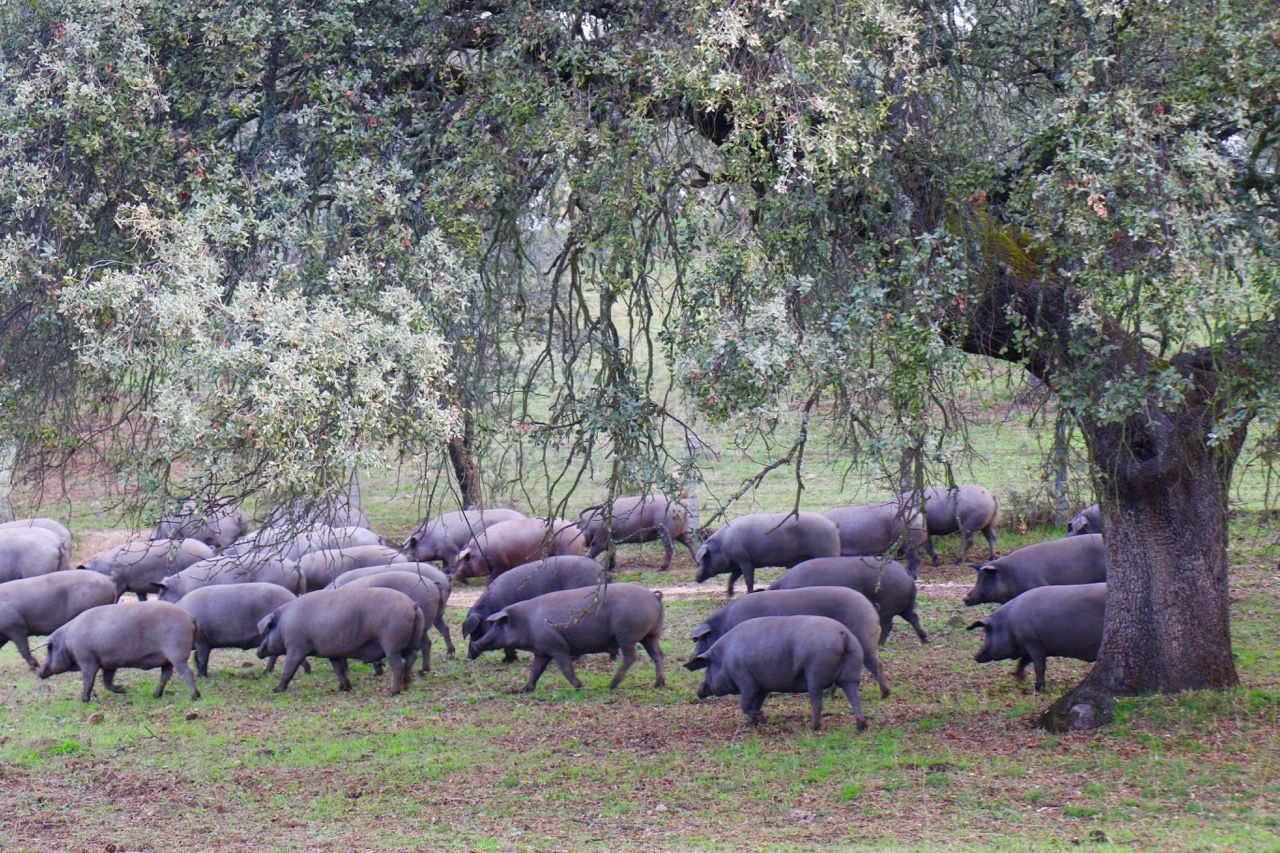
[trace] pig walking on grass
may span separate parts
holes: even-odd
[[[411,683],[413,658],[421,644],[425,623],[424,613],[409,597],[393,589],[353,589],[341,588],[308,593],[278,608],[260,622],[258,627],[262,638],[257,654],[261,658],[286,654],[287,659],[275,692],[285,692],[296,671],[308,656],[328,657],[338,679],[340,691],[351,691],[347,662],[350,658],[371,662],[384,658],[390,663],[393,675],[392,695],[398,694]]]
[[[975,585],[963,600],[967,606],[983,603],[1001,603],[1009,601],[1031,589],[1044,586],[1086,584],[1106,581],[1108,560],[1101,534],[1086,534],[1028,545],[1009,554],[976,567],[978,573]]]
[[[42,680],[67,671],[81,671],[83,685],[81,701],[90,701],[95,677],[101,670],[103,685],[108,691],[122,694],[125,690],[114,684],[115,672],[121,668],[161,668],[160,678],[153,696],[160,698],[175,668],[190,688],[193,702],[201,696],[187,662],[193,650],[196,627],[195,619],[180,607],[163,601],[135,605],[111,604],[88,609],[52,633],[48,642],[48,656],[37,673]]]
[[[344,589],[383,588],[397,590],[412,599],[422,610],[426,625],[443,619],[445,605],[438,587],[429,579],[415,572],[391,571],[358,578],[344,585]],[[430,661],[431,643],[428,632],[424,629],[419,650],[422,656],[422,661],[419,673],[424,675],[430,673]]]
[[[731,598],[736,578],[744,577],[748,593],[754,592],[754,573],[757,568],[776,566],[790,567],[812,558],[840,556],[839,530],[834,522],[816,513],[801,512],[797,513],[761,513],[743,516],[731,521],[708,537],[695,556],[698,565],[697,582],[701,583],[716,575],[729,573],[727,593]]]
[[[194,647],[198,675],[208,678],[208,663],[212,649],[220,648],[255,649],[262,640],[257,626],[263,618],[295,598],[293,593],[275,584],[263,583],[206,586],[192,591],[176,603],[193,616],[197,625]],[[273,669],[275,661],[272,657],[267,668],[268,673]]]
[[[114,603],[116,599],[115,587],[109,579],[95,572],[75,570],[48,574],[0,584],[0,646],[12,641],[33,672],[39,666],[29,647],[29,637],[49,635],[88,609]]]
[[[1087,534],[1100,534],[1105,533],[1099,505],[1095,503],[1083,509],[1069,521],[1067,536],[1077,536]]]
[[[213,550],[200,539],[155,539],[147,541],[133,541],[100,554],[81,567],[111,577],[117,592],[117,598],[128,592],[134,593],[145,602],[147,595],[159,593],[157,585],[167,577],[178,573],[199,562],[213,558]]]
[[[403,572],[412,574],[432,583],[437,587],[440,599],[440,608],[435,618],[428,621],[444,639],[448,656],[454,656],[455,648],[445,616],[445,609],[452,592],[452,580],[449,575],[427,562],[399,562],[380,566],[370,566],[351,570],[335,578],[329,588],[341,588],[359,579],[392,572]]]
[[[497,524],[476,534],[455,557],[453,578],[460,581],[480,577],[494,578],[516,566],[548,556],[563,555],[582,555],[585,551],[585,542],[581,531],[577,525],[561,519],[522,518]]]
[[[995,496],[984,487],[971,484],[963,484],[950,488],[939,486],[926,488],[921,495],[926,531],[924,546],[935,566],[940,561],[932,541],[933,536],[961,533],[963,542],[960,560],[964,560],[973,541],[973,533],[981,531],[989,545],[989,559],[995,559],[996,531],[999,521],[999,503]],[[908,493],[901,496],[900,500],[909,501],[913,495]]]
[[[610,537],[609,521],[613,543],[622,544],[661,541],[664,549],[664,560],[660,571],[668,571],[673,557],[673,541],[679,542],[687,548],[691,556],[695,555],[689,511],[683,504],[661,495],[648,494],[616,498],[612,505],[611,517],[607,519],[603,507],[592,507],[579,515],[578,525],[582,530],[589,549],[586,555],[593,559],[608,549]]]
[[[400,552],[390,547],[378,545],[364,545],[338,549],[326,549],[309,553],[299,559],[298,566],[304,577],[307,591],[314,591],[328,586],[339,576],[354,569],[408,562],[408,558]]]
[[[1031,589],[998,608],[989,615],[972,623],[967,630],[985,629],[984,643],[974,659],[979,663],[1010,659],[1019,660],[1013,676],[1021,682],[1028,662],[1034,665],[1036,692],[1044,690],[1047,657],[1068,657],[1090,662],[1096,660],[1102,637],[1107,591],[1105,582],[1065,586],[1047,586]]]
[[[881,628],[878,645],[884,645],[891,631],[893,616],[900,616],[913,628],[922,644],[929,642],[915,609],[917,590],[915,578],[898,562],[866,557],[819,558],[795,565],[769,588],[776,590],[831,586],[845,587],[864,594],[877,609]]]
[[[593,559],[582,556],[556,556],[519,566],[492,580],[485,591],[470,609],[462,625],[463,636],[470,637],[471,642],[469,656],[474,660],[479,654],[474,645],[489,629],[488,617],[515,603],[532,599],[550,592],[594,586],[603,582],[606,569]],[[516,661],[514,649],[504,649],[506,661]]]
[[[857,638],[863,654],[863,664],[876,680],[880,688],[882,698],[887,698],[890,692],[876,649],[879,618],[875,608],[867,598],[859,592],[840,586],[827,586],[765,591],[745,596],[718,609],[692,631],[691,638],[695,643],[695,655],[704,653],[721,637],[737,625],[754,618],[769,616],[816,615],[834,619],[845,627]]]
[[[9,529],[0,533],[0,583],[51,573],[69,568],[69,547],[54,532],[38,527]]]
[[[690,670],[707,669],[704,680],[698,691],[699,698],[738,694],[743,711],[752,725],[763,723],[762,705],[770,693],[808,693],[811,706],[810,728],[820,729],[824,690],[838,686],[846,695],[860,732],[866,728],[858,691],[862,668],[863,653],[857,638],[841,623],[824,616],[794,615],[759,617],[742,622],[730,630],[705,652],[694,657],[684,666]]]
[[[663,655],[660,646],[663,617],[661,594],[635,584],[621,583],[548,593],[529,600],[512,604],[487,619],[489,626],[485,633],[470,646],[472,659],[487,650],[512,648],[531,651],[534,657],[528,680],[521,692],[531,692],[549,663],[554,660],[570,684],[578,690],[583,687],[574,670],[573,659],[585,654],[619,651],[623,660],[610,684],[610,689],[616,688],[636,659],[635,646],[641,643],[655,665],[655,687],[666,686],[662,670]]]
[[[523,514],[513,509],[497,508],[493,509],[448,512],[424,521],[405,542],[401,550],[412,561],[440,561],[446,570],[450,570],[457,555],[475,535],[499,523],[526,518]]]

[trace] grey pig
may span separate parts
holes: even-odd
[[[196,563],[176,574],[167,576],[155,585],[162,601],[176,602],[195,589],[205,586],[254,582],[274,583],[294,593],[302,593],[304,580],[295,563],[282,561],[276,558],[253,555],[232,556],[220,555],[213,558]]]
[[[528,680],[520,692],[531,692],[549,663],[554,660],[575,690],[583,687],[573,667],[573,659],[584,654],[620,651],[623,659],[610,684],[610,689],[616,688],[636,659],[635,644],[641,643],[656,667],[655,687],[666,686],[662,670],[663,655],[660,646],[663,617],[661,594],[635,584],[619,583],[597,588],[580,588],[548,593],[529,600],[512,604],[488,618],[489,629],[471,645],[471,657],[491,649],[510,648],[532,651],[533,659]]]
[[[918,563],[918,553],[926,538],[923,519],[919,512],[912,512],[907,504],[892,501],[876,504],[839,507],[822,514],[838,526],[842,556],[878,556],[886,554],[893,549],[907,558],[912,571]]]
[[[125,667],[144,669],[161,667],[161,675],[153,696],[160,698],[175,668],[189,686],[193,702],[201,696],[187,662],[193,648],[196,626],[194,617],[175,605],[163,602],[133,605],[113,604],[90,608],[53,632],[48,641],[48,656],[37,673],[41,679],[72,670],[81,671],[83,685],[81,700],[86,703],[90,700],[96,675],[101,669],[104,688],[115,693],[124,693],[123,689],[113,683],[117,669]]]
[[[996,531],[999,521],[999,503],[995,496],[984,487],[971,484],[962,484],[951,488],[936,486],[924,489],[921,495],[926,528],[925,549],[936,566],[940,562],[932,541],[933,536],[961,533],[963,538],[961,560],[965,559],[975,532],[981,531],[988,542],[990,559],[995,559]],[[899,498],[904,501],[910,501],[912,496],[908,492]]]
[[[691,526],[689,509],[683,504],[661,495],[650,494],[617,498],[613,503],[611,514],[612,538],[615,543],[635,543],[661,541],[664,549],[664,560],[660,571],[668,571],[674,554],[672,542],[677,541],[684,545],[692,556],[695,552],[692,542],[693,531]],[[580,514],[577,524],[582,529],[588,548],[587,556],[594,559],[609,547],[609,532],[606,526],[606,517],[602,507],[593,507]]]
[[[256,652],[260,658],[288,654],[280,679],[273,692],[284,692],[300,665],[309,656],[328,657],[338,679],[340,691],[353,689],[348,677],[347,658],[354,658],[367,662],[387,658],[393,673],[392,695],[398,694],[412,682],[412,660],[421,644],[425,623],[424,613],[409,597],[393,589],[350,589],[342,588],[308,593],[278,608],[259,622],[258,629],[263,638]]]
[[[492,580],[484,592],[470,609],[462,625],[463,636],[471,637],[470,658],[475,659],[479,653],[474,650],[474,645],[488,630],[487,618],[514,603],[531,599],[549,592],[586,587],[592,587],[605,580],[606,570],[594,560],[584,556],[567,555],[550,557],[516,567]],[[514,649],[505,649],[506,661],[513,661],[517,658]]]
[[[440,590],[431,580],[421,574],[402,571],[391,571],[358,578],[344,585],[343,589],[362,588],[385,588],[397,590],[410,598],[422,609],[426,625],[443,619],[445,605],[441,598]],[[419,672],[424,675],[430,673],[430,659],[431,643],[428,632],[424,629],[419,649],[422,655],[422,662]]]
[[[883,646],[891,632],[894,616],[900,616],[913,628],[922,644],[929,642],[915,609],[917,590],[915,578],[898,562],[862,557],[835,557],[810,560],[793,567],[771,586],[771,590],[793,589],[805,587],[838,586],[855,590],[867,597],[878,610],[881,629],[878,644]]]
[[[423,522],[405,542],[401,550],[412,561],[440,561],[446,570],[451,569],[456,556],[477,533],[502,522],[526,518],[523,514],[513,509],[497,508],[484,510],[472,510],[449,512]]]
[[[0,583],[47,574],[69,568],[68,547],[52,532],[43,528],[33,527],[22,529],[11,529],[0,533]]]
[[[861,709],[859,692],[863,655],[857,638],[837,621],[823,616],[762,616],[736,625],[705,652],[692,658],[685,666],[689,670],[708,669],[697,694],[699,698],[739,694],[741,707],[752,725],[763,723],[762,705],[771,692],[808,693],[811,706],[810,728],[820,729],[823,692],[830,687],[840,686],[847,698],[860,732],[868,726]]]
[[[709,536],[695,556],[698,565],[697,582],[701,583],[716,575],[729,573],[727,593],[731,598],[735,581],[740,576],[745,579],[748,593],[754,591],[755,568],[773,566],[790,567],[811,558],[840,556],[840,541],[838,528],[834,522],[816,513],[801,512],[797,513],[760,513],[743,516],[733,520]]]
[[[77,570],[47,574],[0,584],[0,647],[10,640],[33,671],[39,667],[29,647],[28,637],[48,635],[88,609],[113,603],[116,599],[115,589],[110,580],[97,573]]]
[[[147,595],[158,593],[157,584],[167,577],[214,556],[212,549],[202,541],[194,538],[181,540],[169,539],[137,540],[107,551],[94,558],[87,564],[79,567],[109,576],[113,580],[118,598],[126,592],[134,592],[140,600],[145,600]]]
[[[1096,660],[1102,637],[1107,590],[1105,582],[1067,586],[1046,586],[1030,590],[998,608],[989,615],[972,623],[968,629],[985,628],[984,643],[974,659],[978,663],[1016,658],[1015,679],[1023,681],[1026,664],[1034,663],[1036,692],[1044,690],[1046,658],[1051,656],[1068,657],[1090,662]]]
[[[1067,536],[1076,536],[1091,533],[1103,534],[1105,532],[1099,505],[1095,503],[1082,510],[1069,521]]]
[[[257,625],[262,619],[279,607],[295,598],[293,593],[277,585],[268,583],[244,583],[238,584],[207,586],[195,589],[177,602],[178,606],[192,615],[197,625],[194,646],[198,675],[208,678],[208,663],[211,651],[217,648],[252,649],[257,647],[262,640]],[[267,666],[267,673],[273,669],[275,662],[273,657]]]
[[[750,619],[768,616],[816,615],[834,619],[846,628],[857,638],[863,654],[862,663],[877,681],[883,699],[891,694],[876,651],[876,639],[879,617],[872,603],[861,593],[842,586],[827,586],[765,591],[743,597],[718,609],[692,631],[691,638],[695,643],[695,656],[704,653],[721,637],[735,626]]]
[[[342,574],[354,569],[372,566],[383,566],[394,563],[405,563],[408,557],[395,549],[380,545],[362,545],[353,547],[315,551],[305,555],[298,560],[298,567],[304,577],[306,591],[312,591],[326,587]]]
[[[514,567],[546,556],[563,555],[582,555],[585,550],[585,541],[577,525],[561,519],[524,518],[499,523],[477,533],[455,556],[453,574],[455,580],[465,581],[470,578],[487,576],[491,579]]]
[[[1106,581],[1108,558],[1101,534],[1086,534],[1080,536],[1051,540],[1026,546],[997,559],[978,566],[976,584],[963,600],[967,606],[991,602],[1002,604],[1036,587],[1095,583]]]
[[[8,522],[0,523],[0,532],[10,530],[22,530],[32,528],[39,528],[54,533],[67,547],[69,556],[69,550],[72,540],[72,535],[66,526],[54,519],[45,517],[19,519]]]
[[[436,585],[439,591],[441,603],[440,611],[431,624],[444,639],[446,644],[447,654],[451,656],[455,654],[455,648],[448,625],[444,617],[445,610],[452,591],[452,579],[446,573],[427,562],[402,562],[378,566],[372,566],[349,570],[336,578],[329,588],[340,588],[358,579],[374,575],[396,571],[412,573],[429,580]]]

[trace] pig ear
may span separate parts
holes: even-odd
[[[712,628],[704,623],[694,629],[690,636],[690,639],[695,641],[704,636],[711,633]]]
[[[457,554],[454,560],[455,563],[466,559],[470,557],[472,550],[470,547],[465,548]]]
[[[989,564],[981,565],[974,567],[980,572],[988,572],[993,574],[997,572],[997,567],[993,565]]]
[[[496,625],[509,619],[509,614],[504,610],[498,613],[488,617],[485,621]]]
[[[984,629],[988,627],[988,623],[985,617],[974,622],[966,628],[967,631],[971,631],[980,628]]]
[[[708,656],[704,654],[700,654],[695,656],[683,665],[687,670],[694,671],[705,668],[709,666],[709,660]]]
[[[274,610],[272,613],[262,618],[258,623],[257,627],[259,635],[264,635],[276,626],[277,618],[277,614]]]

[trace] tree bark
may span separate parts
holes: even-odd
[[[455,477],[457,481],[463,510],[481,507],[483,502],[482,482],[474,454],[475,422],[471,412],[463,410],[463,430],[461,435],[450,439],[448,446],[449,455]]]
[[[1229,621],[1228,522],[1227,499],[1232,469],[1244,440],[1243,427],[1224,443],[1210,444],[1207,417],[1190,410],[1174,415],[1154,414],[1146,426],[1085,425],[1085,436],[1099,465],[1109,562],[1107,608],[1098,661],[1082,683],[1045,711],[1040,724],[1054,731],[1093,727],[1110,721],[1115,697],[1234,687],[1238,681],[1232,654]]]

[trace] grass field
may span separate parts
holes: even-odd
[[[972,572],[955,564],[956,544],[944,551],[944,566],[922,574],[921,616],[933,642],[921,647],[901,623],[882,653],[895,693],[882,702],[869,682],[862,693],[870,730],[858,734],[845,704],[829,699],[821,733],[806,729],[807,699],[775,695],[766,705],[767,725],[747,728],[734,697],[700,702],[693,695],[699,678],[677,666],[691,652],[688,631],[720,603],[722,585],[693,586],[687,553],[666,576],[646,569],[659,561],[657,548],[628,549],[625,579],[668,588],[665,649],[670,687],[658,691],[644,655],[617,692],[606,690],[612,664],[602,655],[583,660],[580,694],[550,670],[532,696],[509,693],[523,682],[525,665],[505,666],[496,656],[447,658],[437,641],[434,671],[401,697],[387,697],[388,681],[357,665],[353,693],[340,694],[327,667],[296,678],[288,694],[277,695],[251,652],[215,652],[202,700],[192,703],[176,679],[165,699],[150,698],[155,672],[121,671],[129,693],[80,704],[75,674],[39,682],[9,646],[0,654],[0,849],[11,850],[196,849],[795,849],[800,847],[1065,849],[1070,847],[1263,850],[1280,847],[1280,656],[1276,650],[1278,555],[1261,530],[1240,522],[1233,589],[1234,634],[1243,686],[1233,692],[1125,701],[1117,724],[1099,733],[1058,737],[1030,728],[1035,713],[1085,672],[1086,664],[1052,660],[1045,697],[1012,682],[1008,664],[975,665],[976,638],[963,630],[975,614],[959,603]],[[465,608],[451,605],[455,637]]]
[[[340,694],[327,666],[296,678],[288,694],[276,695],[252,653],[215,651],[203,697],[193,704],[177,679],[164,699],[151,699],[156,673],[121,671],[127,696],[101,695],[81,705],[76,674],[38,682],[10,646],[0,649],[0,839],[1,850],[696,849],[793,849],[823,846],[851,849],[1186,849],[1268,850],[1280,848],[1280,551],[1262,513],[1241,512],[1233,524],[1233,631],[1242,687],[1231,692],[1124,701],[1116,724],[1092,735],[1051,736],[1030,726],[1038,711],[1084,674],[1087,664],[1052,660],[1044,697],[1010,679],[1011,663],[976,665],[977,637],[963,630],[978,614],[960,604],[973,572],[959,563],[958,541],[943,540],[943,567],[923,569],[920,614],[933,642],[924,647],[899,623],[882,654],[895,693],[883,702],[867,684],[862,703],[871,727],[859,735],[843,701],[829,700],[821,733],[808,731],[806,698],[775,696],[766,703],[767,725],[747,728],[734,697],[700,702],[693,695],[700,678],[678,666],[692,652],[688,632],[723,600],[723,581],[695,586],[689,555],[680,549],[671,574],[652,572],[662,556],[656,545],[622,551],[623,578],[666,589],[667,689],[657,690],[644,654],[618,692],[606,690],[612,667],[602,655],[581,661],[585,691],[572,691],[553,667],[533,695],[512,695],[528,665],[506,666],[493,654],[470,663],[435,644],[435,670],[400,697],[387,697],[388,682],[355,665],[353,693]],[[988,485],[1005,500],[1040,490],[1041,438],[1003,392],[975,419],[966,477]],[[820,433],[812,449],[801,506],[816,510],[886,494]],[[365,508],[388,540],[406,534],[426,510],[411,473],[386,470],[365,475]],[[122,538],[125,526],[91,484],[80,484],[43,511],[73,520],[79,558]],[[721,458],[708,464],[701,496],[704,517],[759,464],[719,435]],[[781,468],[730,514],[788,507],[795,494],[794,472]],[[1244,467],[1236,491],[1241,510],[1259,509],[1267,487],[1261,471]],[[1001,533],[1000,551],[1061,534],[1043,526],[1020,531],[1011,521]],[[461,587],[448,613],[455,635],[475,588]],[[574,498],[583,507],[604,493],[595,485]]]

